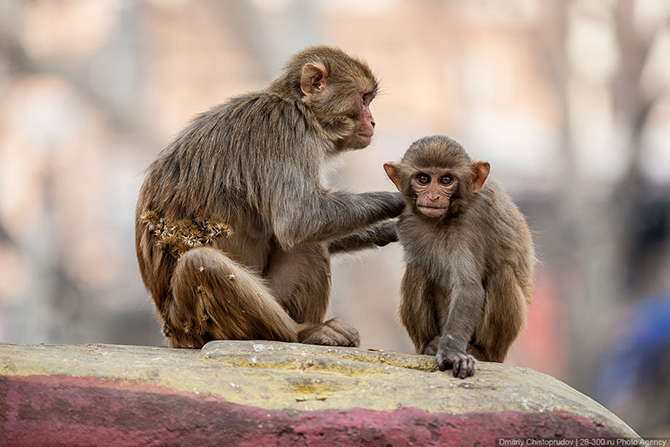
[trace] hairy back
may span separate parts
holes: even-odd
[[[294,170],[293,177],[297,182],[292,184],[292,188],[317,180],[312,178],[300,179],[311,174],[322,160],[324,149],[316,143],[308,150],[302,145],[296,145],[293,141],[309,141],[309,133],[316,130],[308,124],[307,111],[300,102],[262,92],[235,98],[196,117],[160,155],[149,168],[148,177],[140,197],[139,207],[158,211],[171,219],[194,217],[183,213],[213,213],[217,217],[230,217],[239,212],[258,212],[269,216],[269,208],[274,206],[272,194],[283,186],[282,178]],[[271,166],[283,166],[282,172],[272,171]],[[259,132],[258,129],[271,129],[273,132]],[[259,171],[258,166],[268,167]],[[143,203],[145,197],[149,202]]]

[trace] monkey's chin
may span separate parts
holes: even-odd
[[[345,140],[341,140],[339,143],[336,143],[336,152],[344,152],[354,150],[358,150],[366,148],[370,144],[372,136],[354,135]]]
[[[417,206],[418,210],[425,216],[431,218],[439,218],[445,215],[449,207],[435,207]]]
[[[372,137],[374,135],[358,134],[352,140],[350,146],[351,149],[362,149],[366,147],[371,143]]]

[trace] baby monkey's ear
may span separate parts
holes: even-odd
[[[487,162],[478,161],[473,164],[473,193],[478,193],[482,188],[485,182],[489,175],[490,171],[490,164]]]
[[[402,188],[400,178],[400,166],[396,163],[390,162],[383,165],[387,175],[394,184],[398,190],[398,191],[402,192]]]

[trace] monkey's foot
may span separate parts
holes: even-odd
[[[437,354],[440,337],[438,334],[430,343],[428,343],[422,352],[423,355],[429,355],[433,356]]]
[[[360,339],[358,331],[354,328],[340,320],[336,318],[334,318],[323,323],[311,324],[304,324],[298,333],[299,342],[307,344],[311,344],[333,346],[339,346],[358,347],[360,344]]]
[[[453,372],[453,376],[463,379],[474,374],[476,361],[474,357],[464,352],[446,349],[440,349],[436,355],[439,368],[441,371],[445,371],[451,365]]]

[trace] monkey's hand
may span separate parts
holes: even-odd
[[[476,361],[474,357],[468,354],[462,349],[450,347],[448,343],[441,343],[436,355],[436,357],[440,371],[445,371],[451,365],[453,372],[453,376],[463,379],[474,374]]]
[[[366,229],[367,230],[357,233],[338,239],[329,242],[328,247],[330,255],[346,252],[351,252],[359,250],[373,248],[376,246],[381,247],[393,242],[398,242],[398,237],[396,228],[397,224],[395,221],[388,221]]]
[[[388,193],[392,196],[392,203],[394,211],[391,217],[396,217],[400,215],[406,207],[406,203],[403,194],[399,192],[392,193]]]
[[[382,247],[387,245],[390,243],[398,241],[397,227],[397,223],[394,219],[394,221],[388,221],[378,225],[373,228],[374,232],[374,241],[375,245]]]

